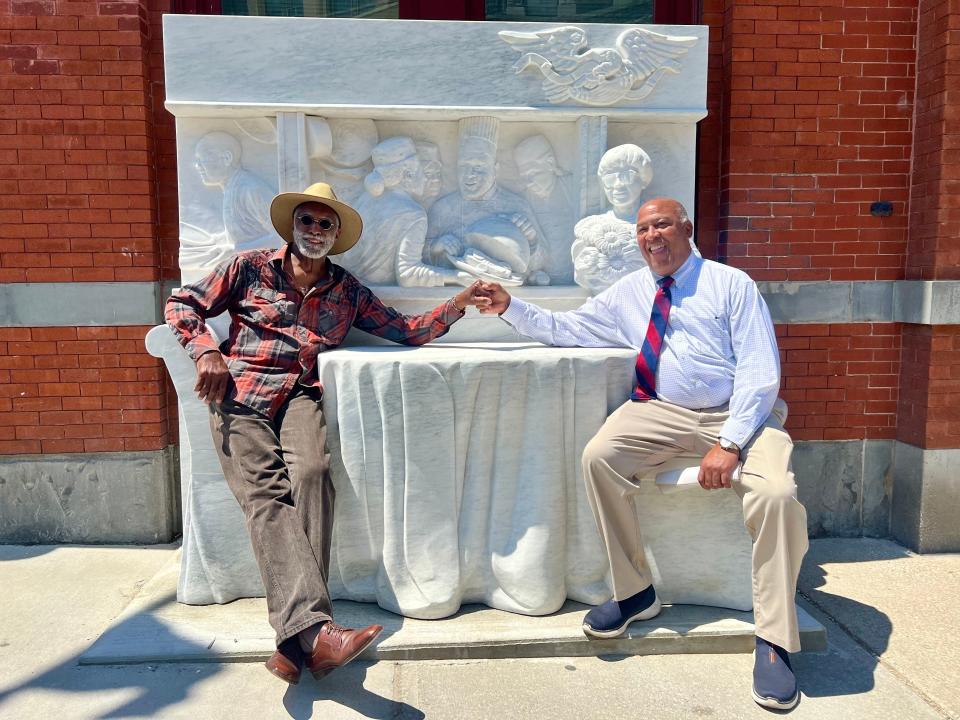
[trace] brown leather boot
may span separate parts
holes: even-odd
[[[284,641],[266,662],[265,666],[273,675],[294,686],[299,682],[304,655],[299,646],[298,639],[294,637]]]
[[[331,671],[349,662],[358,656],[373,642],[383,629],[381,625],[371,625],[362,629],[349,629],[328,621],[321,628],[316,638],[312,652],[306,661],[307,669],[319,680]]]

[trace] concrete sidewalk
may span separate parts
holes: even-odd
[[[0,547],[0,618],[0,718],[298,718],[567,718],[759,718],[771,716],[750,700],[751,655],[656,655],[461,661],[455,660],[355,663],[316,683],[308,676],[292,689],[271,677],[258,663],[190,663],[114,666],[79,666],[78,659],[171,559],[175,547]],[[801,577],[801,604],[828,629],[828,651],[794,656],[804,698],[790,717],[853,720],[880,718],[960,718],[960,656],[955,645],[960,633],[960,555],[915,556],[892,542],[872,540],[820,540],[812,542]]]

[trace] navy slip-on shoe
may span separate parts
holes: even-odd
[[[757,636],[756,645],[755,664],[753,674],[753,698],[760,706],[780,710],[789,710],[796,706],[799,700],[799,692],[788,654],[784,649]]]
[[[631,622],[651,619],[660,612],[660,604],[652,585],[643,591],[623,600],[619,601],[612,599],[592,609],[586,614],[583,624],[583,631],[588,635],[603,638],[613,638],[622,635]]]

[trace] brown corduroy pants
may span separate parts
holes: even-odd
[[[331,619],[332,611],[327,585],[335,492],[329,472],[329,455],[326,448],[326,425],[322,412],[318,391],[298,385],[275,417],[270,419],[244,406],[227,401],[219,405],[210,403],[210,421],[213,437],[227,483],[243,510],[254,553],[265,586],[269,623],[275,629],[277,645],[316,623]]]

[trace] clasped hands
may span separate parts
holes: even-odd
[[[511,296],[499,283],[477,280],[460,295],[468,294],[470,299],[463,304],[475,305],[481,314],[501,314],[507,309],[510,303]],[[458,305],[461,296],[457,295]]]

